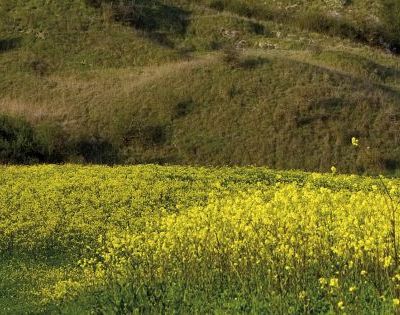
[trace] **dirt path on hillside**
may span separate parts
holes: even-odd
[[[84,76],[80,74],[58,75],[51,76],[47,79],[56,85],[57,100],[51,97],[46,101],[41,102],[25,98],[11,97],[0,99],[1,112],[16,115],[21,115],[33,122],[49,119],[63,121],[76,117],[86,109],[83,108],[96,103],[100,103],[105,94],[107,99],[117,99],[122,95],[128,95],[134,90],[173,75],[182,75],[182,72],[199,67],[211,65],[219,60],[220,52],[213,52],[191,57],[191,59],[168,63],[158,66],[96,70],[86,72]],[[286,60],[301,63],[349,78],[354,81],[363,82],[396,94],[398,96],[400,92],[400,86],[386,84],[342,70],[313,59],[310,52],[302,50],[298,51],[274,49],[268,50],[256,48],[243,49],[244,56],[256,56]],[[69,104],[70,100],[75,98],[80,100]]]

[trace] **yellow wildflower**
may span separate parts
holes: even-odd
[[[331,287],[338,288],[339,286],[339,280],[336,278],[331,278],[329,282],[329,286]]]
[[[352,137],[352,141],[351,139],[352,143],[352,145],[356,147],[359,146],[359,141],[356,137]]]
[[[321,278],[320,277],[319,282],[321,285],[326,285],[328,282],[326,278]]]
[[[384,268],[387,268],[391,266],[392,264],[392,257],[390,256],[388,256],[384,258],[383,263]]]
[[[354,286],[352,286],[349,288],[349,292],[353,293],[354,292],[355,292],[357,288]]]
[[[305,291],[301,291],[299,294],[299,299],[304,300],[306,298],[307,294]]]

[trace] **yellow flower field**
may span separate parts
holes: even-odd
[[[29,307],[41,312],[84,313],[124,314],[143,313],[265,313],[269,314],[330,313],[393,313],[397,311],[400,296],[399,239],[399,181],[392,179],[295,172],[282,172],[259,168],[208,168],[151,166],[111,167],[66,165],[62,166],[4,167],[0,169],[0,249],[9,269],[19,269],[17,262],[26,265],[25,274],[37,272],[35,262],[47,276],[13,294],[28,297]],[[4,304],[0,295],[0,313],[16,312],[11,306]]]

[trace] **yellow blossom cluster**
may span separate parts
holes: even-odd
[[[368,269],[387,269],[394,264],[394,249],[391,242],[390,212],[386,208],[385,196],[372,192],[336,192],[330,189],[305,186],[299,187],[295,184],[277,184],[267,191],[257,190],[240,193],[222,199],[211,194],[207,205],[190,207],[179,212],[163,215],[140,231],[114,232],[107,234],[106,241],[101,240],[103,254],[96,263],[100,265],[111,263],[121,265],[131,260],[145,264],[150,257],[155,270],[166,270],[181,273],[185,264],[189,273],[198,271],[199,266],[215,269],[223,268],[227,272],[238,272],[242,274],[260,266],[277,270],[304,270],[320,265],[323,261],[338,263],[349,269],[359,269],[360,275],[366,275]],[[331,287],[339,287],[339,278],[331,278],[328,283]]]
[[[306,306],[316,294],[324,298],[334,311],[351,310],[351,304],[365,287],[372,288],[378,297],[385,293],[393,306],[398,304],[396,293],[399,287],[398,242],[400,216],[392,202],[397,196],[398,180],[363,178],[355,176],[310,174],[298,172],[276,172],[258,168],[230,169],[226,168],[216,169],[148,166],[126,167],[82,167],[70,166],[14,167],[0,169],[0,250],[6,252],[59,250],[80,256],[79,263],[83,277],[77,280],[65,279],[55,285],[52,298],[59,299],[68,292],[80,292],[113,283],[185,283],[189,286],[203,286],[207,283],[221,282],[259,290],[289,290]]]

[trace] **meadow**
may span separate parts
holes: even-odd
[[[91,0],[0,0],[0,314],[396,314],[400,312],[399,184],[400,154],[400,2],[396,0]]]
[[[28,313],[97,314],[176,313],[226,313],[305,314],[328,313],[366,314],[375,313],[389,314],[397,312],[400,298],[399,242],[398,179],[363,177],[352,175],[322,174],[293,171],[274,171],[264,168],[214,168],[162,166],[120,166],[116,167],[67,165],[61,166],[44,165],[40,166],[9,166],[0,168],[0,249],[1,255],[0,314]]]

